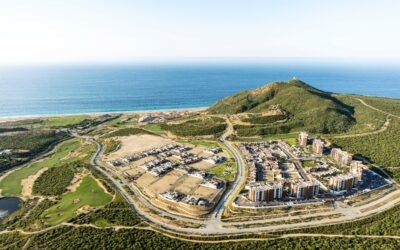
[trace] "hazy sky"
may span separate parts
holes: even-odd
[[[0,63],[9,63],[50,62],[127,61],[149,57],[153,58],[168,57],[176,58],[185,57],[308,57],[325,58],[340,57],[363,58],[382,58],[400,61],[400,0],[313,0],[223,0],[143,0],[139,1],[131,0],[68,0],[64,1],[50,0],[0,0]]]

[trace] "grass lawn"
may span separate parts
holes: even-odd
[[[88,116],[82,115],[77,115],[73,116],[69,116],[51,117],[43,119],[43,124],[41,125],[52,127],[65,127],[75,125],[81,123],[84,119],[88,118]]]
[[[231,160],[226,162],[225,162],[214,167],[208,171],[209,173],[213,174],[217,177],[228,181],[233,181],[235,177],[235,175],[237,171],[237,167],[235,162]],[[225,169],[229,166],[231,166],[231,171],[229,172],[225,172]]]
[[[291,145],[295,145],[298,137],[300,135],[297,133],[292,133],[288,134],[279,134],[273,135],[263,136],[263,140],[282,140],[286,142]]]
[[[69,153],[78,149],[81,145],[79,141],[75,139],[73,140],[69,140],[61,144],[56,153],[49,157],[41,161],[34,163],[27,167],[21,168],[11,173],[1,180],[0,184],[1,194],[5,196],[20,196],[22,190],[21,181],[26,178],[37,173],[41,169],[45,167],[51,168],[57,166],[60,162],[62,158],[66,157]],[[62,162],[68,162],[67,161]]]
[[[158,134],[163,135],[167,133],[165,131],[161,129],[160,125],[154,124],[150,124],[152,125],[147,125],[142,128],[146,130],[147,130],[156,134]]]
[[[216,141],[208,141],[186,140],[177,140],[178,143],[189,144],[196,146],[213,147],[221,147],[221,145]]]
[[[75,216],[77,210],[83,206],[88,205],[91,207],[97,207],[102,206],[112,201],[112,196],[104,191],[97,183],[94,178],[90,176],[85,176],[82,182],[75,192],[71,192],[66,194],[62,196],[60,201],[45,211],[42,215],[46,222],[52,225],[55,225],[67,221]]]
[[[108,140],[104,140],[103,142],[105,146],[105,150],[104,154],[107,155],[117,150],[120,146],[120,144],[121,144],[119,140],[110,139]]]
[[[115,119],[113,119],[102,124],[105,125],[112,126],[116,126],[120,125],[120,123],[124,120],[128,118],[126,117],[122,115],[122,116],[119,117]]]
[[[316,166],[315,162],[311,161],[304,161],[302,162],[303,168],[309,169],[308,168],[316,167],[314,166]]]
[[[131,126],[137,124],[138,116],[136,115],[128,114],[124,114],[119,117],[115,119],[113,119],[104,123],[103,125],[117,127],[124,127]]]
[[[291,145],[295,145],[297,143],[297,139],[299,135],[299,133],[289,133],[287,134],[274,134],[261,136],[253,137],[240,137],[236,140],[243,142],[255,142],[259,141],[278,140],[282,140]],[[310,137],[313,135],[309,135]]]
[[[106,227],[110,226],[110,223],[106,220],[108,219],[102,218],[100,218],[96,220],[94,224],[97,226],[102,227]]]

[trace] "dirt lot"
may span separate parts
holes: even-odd
[[[214,195],[215,194],[221,190],[215,189],[214,189],[202,186],[199,186],[193,193],[193,195],[202,197],[208,199],[212,198]]]
[[[192,167],[199,170],[207,170],[211,169],[214,165],[208,162],[204,161],[202,161],[189,165]]]
[[[189,176],[186,177],[186,178],[175,187],[175,191],[176,191],[189,195],[196,189],[198,188],[198,185],[203,181],[200,179],[195,177]]]
[[[107,158],[109,160],[115,160],[120,159],[126,156],[132,155],[136,153],[165,145],[173,142],[173,141],[162,137],[151,135],[135,135],[124,137],[120,137],[121,145],[120,149],[115,152],[111,153]]]
[[[202,146],[197,146],[195,147],[188,152],[190,152],[194,154],[199,154],[203,152],[206,148]],[[209,155],[211,154],[206,154]]]
[[[158,180],[148,187],[146,189],[155,194],[160,194],[165,192],[172,188],[177,180],[182,176],[184,175],[184,173],[175,169],[164,176],[158,179]]]
[[[149,186],[152,183],[157,180],[157,177],[154,176],[149,173],[144,173],[140,178],[135,181],[137,186],[142,188],[145,187]]]
[[[132,168],[128,169],[130,170],[126,170],[126,171],[129,175],[134,176],[138,174],[142,174],[146,172],[145,170],[139,167],[134,167]]]
[[[217,154],[219,155],[227,158],[230,158],[229,154],[224,151],[221,152]]]
[[[146,157],[145,157],[131,163],[130,164],[130,165],[135,167],[145,164],[145,163],[153,160],[157,158],[154,156],[148,156]]]

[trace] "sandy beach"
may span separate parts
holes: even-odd
[[[157,113],[168,112],[199,112],[204,111],[209,107],[196,107],[198,108],[194,108],[172,109],[151,110],[131,111],[100,112],[88,113],[64,114],[60,114],[38,115],[19,116],[7,117],[0,117],[0,123],[21,121],[22,120],[34,119],[47,118],[57,117],[76,116],[84,115],[90,117],[91,117],[108,114],[121,114],[128,115],[130,114],[135,115],[133,114],[148,115]]]

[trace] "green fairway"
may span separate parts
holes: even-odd
[[[144,129],[154,133],[157,134],[159,134],[162,135],[167,133],[165,131],[161,129],[160,125],[154,124],[150,124],[152,125],[147,125],[143,127]]]
[[[103,124],[103,125],[112,126],[116,126],[121,125],[123,121],[127,119],[127,117],[125,116],[121,116],[115,119],[112,119],[104,123]]]
[[[64,142],[58,149],[55,154],[41,161],[31,164],[30,166],[19,169],[11,173],[1,180],[0,184],[1,194],[5,196],[20,196],[22,188],[21,181],[26,178],[37,173],[41,169],[45,167],[51,168],[56,166],[60,164],[60,161],[64,163],[69,161],[70,159],[63,161],[61,160],[65,157],[71,152],[77,150],[81,145],[79,141],[75,139]]]
[[[76,115],[72,116],[67,116],[51,117],[43,119],[43,124],[41,125],[52,127],[66,127],[76,125],[80,123],[85,119],[89,117],[88,116],[82,115]]]
[[[102,124],[106,126],[119,127],[127,127],[133,125],[135,125],[137,122],[137,116],[135,115],[129,114],[125,114],[118,117],[110,120]]]
[[[68,220],[74,217],[78,209],[86,205],[93,207],[97,207],[102,206],[112,201],[112,196],[104,191],[97,183],[94,178],[90,176],[85,176],[78,188],[75,192],[68,193],[62,196],[60,201],[56,204],[48,209],[43,213],[43,217],[48,224],[55,225]]]

